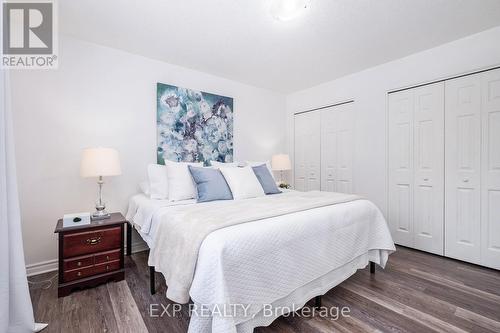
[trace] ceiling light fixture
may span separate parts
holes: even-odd
[[[270,0],[271,2],[270,11],[272,16],[276,19],[282,21],[287,21],[295,18],[299,16],[305,9],[310,7],[310,0]]]

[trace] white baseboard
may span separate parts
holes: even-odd
[[[26,270],[27,276],[31,276],[40,274],[48,272],[55,271],[58,269],[58,261],[57,259],[54,259],[46,261],[28,265],[26,265]]]
[[[32,276],[44,273],[58,270],[58,259],[51,259],[53,260],[42,261],[42,262],[26,265],[27,276]],[[142,241],[132,243],[132,253],[142,252],[149,249],[146,243]],[[126,252],[126,245],[125,247],[125,254]]]

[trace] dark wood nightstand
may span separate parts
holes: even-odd
[[[74,289],[90,287],[112,280],[119,281],[124,279],[124,235],[125,227],[128,223],[121,213],[112,213],[110,218],[102,220],[97,220],[85,225],[63,228],[62,218],[57,222],[55,233],[59,233],[59,276],[58,297],[65,297]]]

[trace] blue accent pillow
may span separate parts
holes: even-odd
[[[274,194],[281,193],[276,184],[274,179],[271,174],[266,164],[261,165],[253,167],[252,168],[266,195],[269,194]]]
[[[189,165],[188,168],[195,183],[197,190],[197,202],[205,202],[217,200],[232,200],[233,198],[231,191],[225,179],[220,170],[211,168],[195,167]]]

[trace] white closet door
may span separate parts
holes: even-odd
[[[388,193],[389,208],[388,221],[392,236],[397,244],[413,247],[413,113],[414,103],[412,89],[399,92],[389,94],[388,125],[388,152],[389,156]]]
[[[338,114],[333,107],[330,107],[321,111],[321,144],[322,142],[321,151],[321,190],[324,191],[335,192],[336,191],[337,166],[338,128]]]
[[[337,168],[336,191],[344,193],[352,193],[353,189],[352,180],[352,162],[354,146],[353,141],[353,121],[354,103],[347,103],[335,107],[338,117],[337,148]]]
[[[321,137],[320,130],[320,112],[308,112],[295,116],[295,189],[301,191],[320,190],[320,167],[321,163],[320,154]]]
[[[300,114],[295,116],[294,143],[295,147],[294,158],[294,188],[299,191],[307,191],[307,166],[306,161],[307,139],[306,135],[307,133],[307,114]]]
[[[481,263],[487,266],[500,269],[500,69],[482,73],[482,146],[481,201],[482,208],[481,231],[482,236],[481,243]]]
[[[442,255],[444,251],[443,243],[444,231],[444,105],[444,83],[440,82],[414,89],[414,221],[414,246],[418,249]]]
[[[320,112],[310,112],[306,113],[309,118],[309,124],[307,128],[307,147],[306,154],[308,170],[307,168],[308,175],[307,178],[307,190],[309,191],[321,189],[321,137],[321,116]]]
[[[480,264],[480,228],[481,222],[480,199],[481,115],[481,75],[477,74],[446,81],[445,97],[445,136],[446,149],[445,156],[446,165],[445,180],[445,225],[446,229],[445,242],[445,255],[454,258]]]
[[[332,191],[346,193],[352,193],[352,162],[353,144],[352,140],[353,118],[353,102],[327,108],[321,111],[321,191]]]

